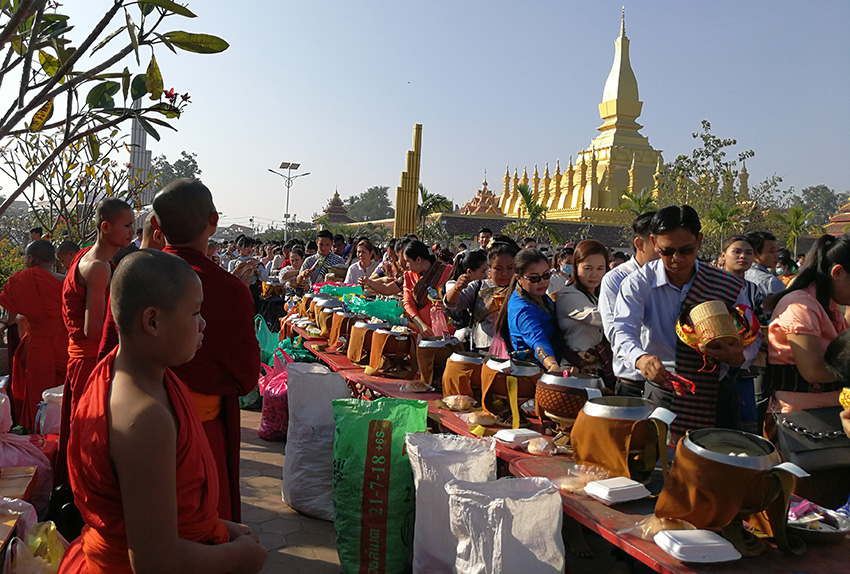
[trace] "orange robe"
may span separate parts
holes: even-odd
[[[88,247],[79,251],[72,261],[64,282],[62,294],[62,315],[69,339],[68,344],[68,365],[64,388],[59,448],[57,466],[54,470],[54,484],[61,484],[67,481],[67,452],[69,435],[75,408],[84,389],[87,379],[97,363],[97,355],[99,340],[88,339],[84,332],[87,288],[79,282],[78,271],[79,260],[92,248]]]
[[[27,331],[16,350],[11,380],[10,393],[13,420],[31,432],[35,432],[35,418],[43,390],[64,384],[68,360],[67,346],[67,333],[61,316],[62,300],[62,281],[40,267],[32,267],[11,275],[0,294],[0,305],[11,312],[24,316],[28,323]]]
[[[241,424],[238,397],[247,394],[257,385],[260,366],[260,352],[253,326],[254,306],[248,287],[240,280],[227,272],[200,252],[191,248],[167,246],[163,251],[180,256],[192,266],[202,281],[204,296],[201,313],[206,322],[203,344],[190,362],[175,368],[174,371],[192,392],[198,412],[218,466],[221,484],[219,506],[219,517],[241,523],[241,501],[239,491],[239,473]]]
[[[131,574],[124,513],[119,482],[109,455],[107,411],[111,386],[111,373],[116,350],[99,363],[89,379],[75,413],[68,453],[70,478],[75,502],[86,524],[81,535],[66,550],[58,572],[65,574]],[[188,390],[170,370],[165,371],[164,382],[178,422],[176,453],[176,482],[178,513],[178,534],[182,538],[205,544],[221,544],[229,541],[227,529],[216,513],[219,485],[215,461],[209,448]]]
[[[105,318],[102,334],[97,355],[97,360],[100,361],[114,349],[118,346],[119,342],[118,330],[111,309],[111,299],[107,297],[107,302]]]

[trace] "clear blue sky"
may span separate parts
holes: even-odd
[[[587,146],[601,123],[597,108],[613,57],[622,2],[549,0],[309,1],[258,1],[247,3],[194,0],[188,4],[200,17],[195,20],[172,19],[166,28],[212,33],[228,39],[232,47],[221,55],[156,52],[166,85],[191,94],[193,103],[178,123],[179,133],[165,132],[161,142],[149,141],[150,150],[174,160],[181,150],[194,151],[226,223],[282,220],[285,193],[282,180],[266,171],[285,161],[298,161],[312,174],[295,182],[290,210],[303,220],[324,207],[337,185],[343,199],[374,185],[389,185],[393,199],[416,122],[423,124],[421,182],[461,204],[478,190],[485,167],[491,187],[499,192],[506,165],[520,167],[563,161]],[[707,118],[718,136],[737,138],[740,150],[753,148],[757,156],[748,162],[751,185],[774,173],[796,188],[823,183],[841,192],[849,189],[847,138],[850,133],[850,50],[846,41],[850,3],[841,1],[667,1],[626,3],[626,28],[643,105],[642,132],[668,161],[696,146],[690,135]],[[82,25],[110,1],[67,2],[63,9]]]

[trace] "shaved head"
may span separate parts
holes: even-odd
[[[157,194],[153,201],[153,206],[159,226],[166,238],[169,244],[183,244],[191,242],[199,238],[205,231],[210,223],[210,214],[216,211],[210,190],[198,180],[186,178],[181,178],[170,183]]]
[[[153,307],[167,311],[173,310],[177,304],[189,291],[190,283],[201,281],[190,265],[177,256],[151,249],[143,249],[130,254],[123,258],[114,273],[110,285],[111,309],[120,333],[130,334],[139,316],[146,308]]]
[[[55,259],[55,251],[53,245],[48,241],[43,239],[34,241],[28,244],[25,251],[26,255],[32,257],[36,264],[52,264]]]
[[[56,255],[68,253],[71,254],[76,254],[80,249],[79,245],[73,241],[69,240],[63,240],[60,244],[56,250]]]
[[[98,203],[95,214],[95,226],[99,230],[103,222],[112,222],[126,211],[133,211],[132,207],[127,203],[117,198],[107,198]]]
[[[153,222],[155,214],[152,210],[147,216],[143,224],[142,231],[142,238],[152,238],[155,230],[153,226]]]

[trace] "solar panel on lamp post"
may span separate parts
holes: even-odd
[[[294,175],[292,175],[292,170],[297,170],[301,164],[292,162],[281,162],[279,169],[287,169],[287,174],[285,175],[269,168],[268,171],[277,175],[284,179],[287,192],[286,197],[286,211],[284,215],[284,241],[288,241],[288,230],[290,218],[289,209],[289,201],[290,191],[293,180],[299,177],[310,175],[310,172]]]

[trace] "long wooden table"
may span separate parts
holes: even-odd
[[[798,557],[784,555],[770,543],[762,556],[715,564],[684,564],[676,560],[651,541],[645,541],[633,536],[618,534],[620,530],[628,528],[654,513],[655,497],[609,507],[588,497],[562,493],[563,508],[566,515],[574,519],[627,553],[661,574],[742,574],[754,572],[769,572],[773,574],[837,574],[850,571],[850,549],[847,538],[836,544],[809,544],[806,552]],[[441,427],[459,435],[478,438],[470,432],[468,425],[458,414],[445,408],[438,402],[443,396],[437,392],[415,393],[401,391],[399,380],[367,375],[361,366],[348,362],[349,368],[336,354],[323,352],[322,347],[323,340],[313,339],[304,343],[306,348],[346,380],[352,390],[353,396],[370,400],[377,397],[387,397],[424,400],[428,402],[430,417],[438,419]],[[497,456],[509,464],[512,475],[523,477],[537,476],[553,479],[565,476],[572,460],[565,456],[544,457],[527,454],[496,441]],[[655,489],[650,484],[650,490],[656,493],[661,489],[659,482]]]

